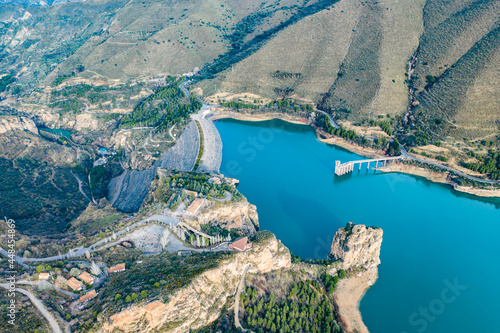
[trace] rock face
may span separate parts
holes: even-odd
[[[259,228],[258,216],[256,206],[251,204],[245,200],[234,203],[231,203],[220,206],[213,206],[203,210],[197,217],[200,224],[205,224],[211,222],[215,222],[222,227],[228,229],[236,229],[240,231],[245,235],[252,235],[256,233]]]
[[[359,267],[366,268],[375,267],[380,264],[380,252],[383,232],[381,228],[367,227],[364,225],[356,225],[350,222],[344,228],[340,228],[336,233],[333,240],[330,253],[330,257],[334,260],[341,259],[343,268],[346,269]]]
[[[368,329],[363,322],[359,308],[359,304],[367,289],[371,287],[378,277],[378,269],[377,267],[380,263],[380,252],[383,232],[381,228],[367,227],[363,225],[355,225],[349,221],[345,228],[340,228],[336,233],[333,240],[330,254],[330,258],[335,260],[340,259],[342,260],[340,267],[350,273],[348,277],[339,281],[334,296],[334,300],[342,326],[346,332],[368,333]]]
[[[3,134],[9,131],[19,130],[23,131],[25,130],[30,132],[34,134],[38,134],[37,127],[33,121],[25,117],[7,116],[3,116],[5,117],[0,118],[0,134]]]
[[[290,253],[275,236],[267,232],[263,232],[258,235],[265,235],[261,241],[254,243],[253,250],[243,253],[236,253],[234,257],[220,264],[217,268],[206,271],[197,277],[186,287],[175,292],[166,304],[158,300],[148,304],[133,306],[111,317],[109,322],[105,323],[100,331],[105,332],[149,332],[153,331],[176,332],[187,332],[207,325],[215,320],[220,316],[221,310],[228,298],[236,292],[238,283],[247,266],[251,265],[249,272],[254,273],[263,273],[278,269],[290,267],[291,263]]]
[[[174,146],[165,152],[162,156],[153,166],[141,171],[134,170],[125,172],[121,175],[112,179],[109,184],[108,188],[109,192],[108,199],[112,205],[121,211],[128,212],[134,212],[138,211],[147,193],[158,167],[174,169],[184,171],[192,171],[197,157],[199,144],[199,135],[195,122],[190,122]]]

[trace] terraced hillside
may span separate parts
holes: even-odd
[[[498,121],[500,116],[499,97],[498,31],[500,12],[500,2],[492,0],[465,0],[453,1],[435,0],[403,1],[390,0],[380,1],[352,1],[342,0],[283,29],[270,38],[255,52],[222,71],[215,78],[197,83],[204,96],[211,96],[214,101],[218,96],[256,94],[264,98],[276,99],[283,98],[315,104],[336,116],[357,122],[366,119],[375,119],[380,115],[404,115],[409,106],[410,96],[416,107],[409,113],[417,119],[408,130],[415,130],[419,127],[442,139],[446,137],[479,139],[484,137],[492,139],[499,134]],[[413,70],[410,81],[407,74],[409,69]]]
[[[232,50],[240,48],[240,44],[258,34],[271,30],[295,14],[306,4],[310,6],[318,1],[291,0],[273,1],[225,1],[199,0],[186,2],[146,0],[142,1],[106,0],[67,3],[46,7],[26,7],[15,4],[0,4],[0,72],[13,72],[20,78],[19,83],[32,85],[58,83],[69,77],[76,76],[86,78],[97,76],[104,80],[133,78],[166,74],[181,74],[212,61],[220,55]]]
[[[307,17],[278,33],[255,53],[222,73],[214,80],[220,92],[228,91],[233,93],[250,92],[271,98],[289,97],[297,100],[318,103],[334,112],[349,111],[354,117],[365,117],[369,115],[402,113],[406,109],[408,102],[408,88],[405,82],[405,74],[408,61],[417,48],[419,37],[423,31],[422,9],[426,1],[352,1],[342,0],[315,14]],[[199,85],[203,90],[205,95],[214,95],[214,84],[202,81]]]
[[[456,1],[451,8],[446,8],[443,1],[435,1],[427,5],[424,11],[425,24],[429,27],[422,36],[419,48],[416,54],[418,58],[415,69],[417,77],[414,84],[417,91],[417,99],[421,104],[414,110],[420,126],[439,136],[449,135],[458,138],[485,138],[494,139],[499,132],[500,108],[498,102],[500,94],[500,77],[499,73],[500,63],[500,44],[499,31],[500,3],[496,1]],[[440,12],[436,7],[443,8]]]

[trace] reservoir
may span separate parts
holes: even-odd
[[[296,125],[277,120],[258,122],[247,122],[225,119],[215,123],[223,142],[223,155],[221,173],[240,180],[239,190],[257,207],[261,230],[271,230],[295,254],[305,258],[326,259],[335,231],[350,221],[359,224],[381,227],[384,231],[378,280],[361,301],[360,309],[365,323],[372,333],[455,332],[500,332],[500,322],[496,318],[500,310],[500,264],[500,201],[495,199],[481,200],[453,191],[451,187],[433,183],[417,177],[397,173],[385,174],[363,168],[343,177],[334,176],[335,159],[343,162],[364,158],[343,149],[319,142],[310,126]]]

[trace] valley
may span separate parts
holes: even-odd
[[[478,330],[496,331],[496,268],[488,265],[497,249],[500,186],[499,25],[500,3],[490,0],[360,1],[356,0],[190,1],[0,1],[0,216],[0,306],[1,328],[10,331],[11,280],[15,272],[15,332],[382,332],[393,331],[466,332]],[[423,305],[436,303],[440,291],[454,284],[454,301],[431,321],[415,312]],[[494,272],[480,281],[472,268],[485,265]]]

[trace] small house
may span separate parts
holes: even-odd
[[[124,271],[125,269],[125,263],[120,263],[120,264],[113,266],[108,269],[108,273],[112,273]]]
[[[39,280],[48,280],[50,276],[50,274],[48,273],[40,273],[38,277]]]
[[[97,295],[97,293],[94,288],[93,290],[92,290],[79,298],[78,301],[78,302],[83,303],[96,297]]]
[[[71,277],[66,283],[71,289],[75,291],[79,291],[83,289],[83,284],[79,281],[73,277]]]
[[[252,248],[252,243],[248,243],[248,237],[241,237],[239,238],[238,238],[231,243],[228,246],[230,250],[236,250],[242,252],[247,250],[248,249]]]
[[[77,277],[88,285],[92,285],[94,283],[95,279],[96,278],[88,273],[89,272],[84,271]]]

